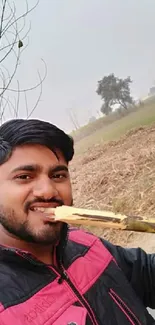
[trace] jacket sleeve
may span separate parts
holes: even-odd
[[[101,239],[101,240],[105,246],[110,252],[113,255],[119,266],[126,276],[128,280],[139,297],[143,302],[146,307],[155,308],[155,254],[147,254],[146,252],[139,248],[128,249],[113,245],[107,241]]]

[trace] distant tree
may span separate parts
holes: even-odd
[[[98,81],[97,93],[102,99],[104,101],[102,106],[101,107],[101,112],[106,115],[107,115],[113,111],[114,105],[118,104],[125,109],[127,109],[129,104],[133,104],[133,100],[130,93],[130,86],[131,82],[132,82],[130,77],[123,79],[117,77],[113,74],[111,74],[107,76],[104,76],[102,80]]]
[[[105,101],[102,105],[100,110],[101,110],[102,113],[106,115],[109,115],[112,111],[113,110],[112,106],[110,106],[108,101]]]

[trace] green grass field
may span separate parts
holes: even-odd
[[[155,100],[152,102],[146,102],[143,107],[139,108],[135,111],[119,119],[110,122],[109,117],[100,119],[91,124],[84,127],[77,131],[79,136],[81,131],[81,134],[87,133],[88,129],[91,128],[91,134],[82,138],[82,139],[76,142],[76,137],[77,133],[73,134],[73,137],[75,137],[75,148],[76,154],[80,154],[85,151],[91,146],[97,143],[105,143],[110,141],[119,139],[120,137],[128,131],[134,128],[146,125],[150,125],[155,122]],[[106,118],[108,122],[106,126],[106,124]],[[103,120],[103,128],[101,124]],[[92,128],[94,124],[94,129]]]

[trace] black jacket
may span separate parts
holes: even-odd
[[[0,325],[53,325],[145,325],[150,325],[155,324],[155,320],[147,312],[146,307],[155,308],[155,259],[154,254],[148,256],[142,249],[125,249],[111,244],[103,239],[99,239],[92,235],[78,230],[74,230],[69,232],[69,238],[62,241],[57,248],[57,267],[45,264],[37,260],[29,254],[15,249],[10,249],[3,247],[0,248]]]
[[[110,242],[100,239],[103,243],[115,258],[119,266],[123,272],[136,293],[143,303],[145,307],[149,307],[155,310],[155,254],[148,254],[143,250],[141,248],[125,249],[119,246],[112,245]]]

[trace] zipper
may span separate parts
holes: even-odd
[[[47,266],[48,269],[52,269],[54,273],[58,276],[59,276],[58,283],[59,284],[60,284],[64,281],[68,284],[70,288],[78,299],[78,300],[82,306],[86,308],[89,317],[91,321],[92,325],[98,325],[98,323],[92,310],[86,299],[83,296],[78,290],[72,282],[69,277],[65,269],[62,264],[60,264],[59,269],[59,270],[52,266]],[[109,294],[114,302],[115,302],[120,309],[125,315],[129,321],[132,325],[142,325],[138,319],[130,309],[125,303],[116,293],[113,289],[109,289]],[[45,266],[44,263],[38,261],[29,256],[28,257],[26,253],[19,254],[18,250],[16,253],[31,263],[37,266]]]
[[[67,284],[68,284],[70,288],[78,299],[78,300],[83,307],[85,307],[88,313],[89,318],[90,318],[92,325],[98,325],[98,323],[92,310],[87,301],[83,296],[78,290],[70,279],[67,273],[62,264],[60,266],[60,274],[59,272],[60,278],[58,279],[58,283],[60,284],[65,280]]]
[[[78,299],[78,300],[83,307],[85,307],[88,313],[88,315],[91,321],[92,325],[98,325],[98,323],[92,310],[85,298],[82,296],[76,288],[75,286],[70,279],[65,269],[61,263],[58,270],[57,268],[48,265],[47,268],[52,270],[58,277],[59,275],[58,284],[60,284],[64,281],[63,280],[67,283],[74,294]],[[45,265],[43,263],[33,259],[33,257],[27,256],[26,252],[21,254],[18,254],[28,261],[34,265],[41,266]]]
[[[110,289],[109,294],[113,300],[125,315],[129,321],[132,325],[141,325],[140,321],[137,318],[134,314],[130,309],[124,302],[116,293],[113,289]]]

